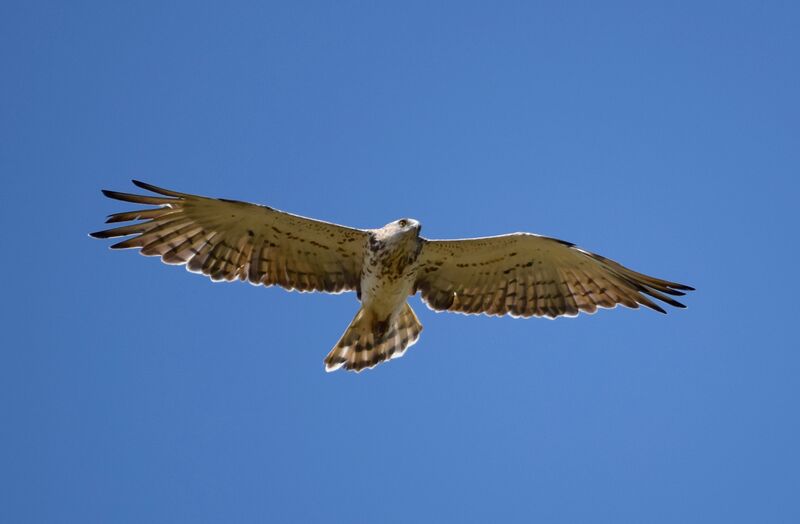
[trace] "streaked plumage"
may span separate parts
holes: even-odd
[[[115,249],[138,248],[143,255],[158,256],[166,263],[185,265],[189,271],[201,273],[217,281],[245,280],[256,285],[278,285],[290,290],[331,292],[356,291],[363,306],[325,361],[327,371],[343,368],[357,371],[400,356],[417,340],[423,328],[406,299],[419,291],[424,302],[434,310],[474,314],[559,317],[623,305],[634,309],[642,305],[666,313],[653,299],[678,307],[686,307],[672,297],[694,288],[637,273],[613,261],[560,240],[527,233],[458,240],[428,240],[419,236],[420,224],[413,219],[401,219],[378,229],[357,229],[303,217],[249,203],[180,193],[133,181],[138,186],[161,196],[148,196],[102,191],[109,198],[158,207],[112,214],[106,222],[137,222],[90,234],[95,238],[131,237],[111,246]]]

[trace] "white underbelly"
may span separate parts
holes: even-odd
[[[362,279],[361,286],[361,299],[364,307],[376,313],[378,317],[386,317],[400,308],[411,293],[414,279],[409,275],[405,275],[395,279],[380,276],[376,274],[365,274]]]

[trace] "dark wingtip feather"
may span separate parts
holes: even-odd
[[[113,199],[122,201],[138,203],[134,198],[139,196],[126,193],[110,190],[104,189],[100,191],[107,197]]]
[[[142,181],[136,179],[132,179],[131,182],[135,185],[143,189],[155,192],[156,187],[149,184]]]
[[[662,314],[667,314],[667,311],[657,304],[650,302],[652,303],[644,303],[645,306],[658,312]]]
[[[157,197],[132,194],[108,190],[101,190],[104,195],[109,198],[126,202],[163,206],[177,201],[178,199],[173,198]]]
[[[110,249],[127,249],[141,247],[141,245],[136,244],[138,237],[134,237],[117,243],[110,246]]]
[[[685,308],[686,306],[680,302],[666,295],[660,293],[654,290],[647,290],[646,293],[653,297],[666,303],[673,307],[680,308]]]
[[[185,194],[173,191],[156,186],[139,180],[133,179],[132,183],[138,187],[155,193],[167,196],[181,198],[186,196]]]
[[[98,231],[89,233],[89,236],[93,238],[102,239],[109,238],[108,231],[109,230],[101,230],[103,231]]]

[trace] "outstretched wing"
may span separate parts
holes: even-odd
[[[654,298],[676,307],[686,307],[667,295],[681,296],[692,287],[651,277],[633,271],[607,258],[582,250],[567,242],[526,233],[517,233],[502,236],[459,240],[425,241],[419,259],[421,264],[416,286],[431,309],[476,314],[556,317],[564,315],[575,316],[581,311],[593,314],[598,307],[611,308],[618,304],[637,309],[640,304],[665,314],[663,309],[648,297]]]
[[[263,206],[236,201],[209,198],[171,191],[133,180],[137,186],[163,196],[144,196],[103,190],[107,197],[128,202],[153,205],[158,207],[113,214],[105,222],[142,221],[134,224],[92,233],[94,238],[133,237],[113,245],[111,249],[140,248],[143,255],[160,257],[165,263],[185,265],[189,271],[205,274],[215,280],[246,280],[254,284],[277,285],[291,290],[339,292],[358,289],[364,248],[367,238],[365,231],[293,215]]]

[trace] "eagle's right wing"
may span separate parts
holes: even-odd
[[[189,271],[205,274],[215,280],[246,280],[254,284],[278,285],[289,290],[339,292],[358,289],[364,250],[369,234],[365,231],[294,215],[263,206],[236,201],[210,198],[181,193],[134,181],[137,186],[163,196],[146,196],[108,191],[102,193],[111,198],[134,203],[154,205],[159,207],[112,214],[106,222],[142,221],[134,224],[91,233],[96,239],[135,235],[110,247],[114,249],[140,248],[143,255],[160,256],[165,263],[185,265]]]
[[[637,309],[640,304],[663,313],[663,309],[649,298],[654,298],[676,307],[685,307],[668,295],[679,296],[692,287],[651,277],[631,270],[614,261],[578,248],[571,243],[528,233],[516,233],[493,237],[453,240],[425,240],[419,257],[420,267],[415,288],[421,292],[423,300],[434,310],[497,315],[558,317],[563,315],[574,316],[580,311],[594,313],[598,307],[610,308],[620,304]]]

